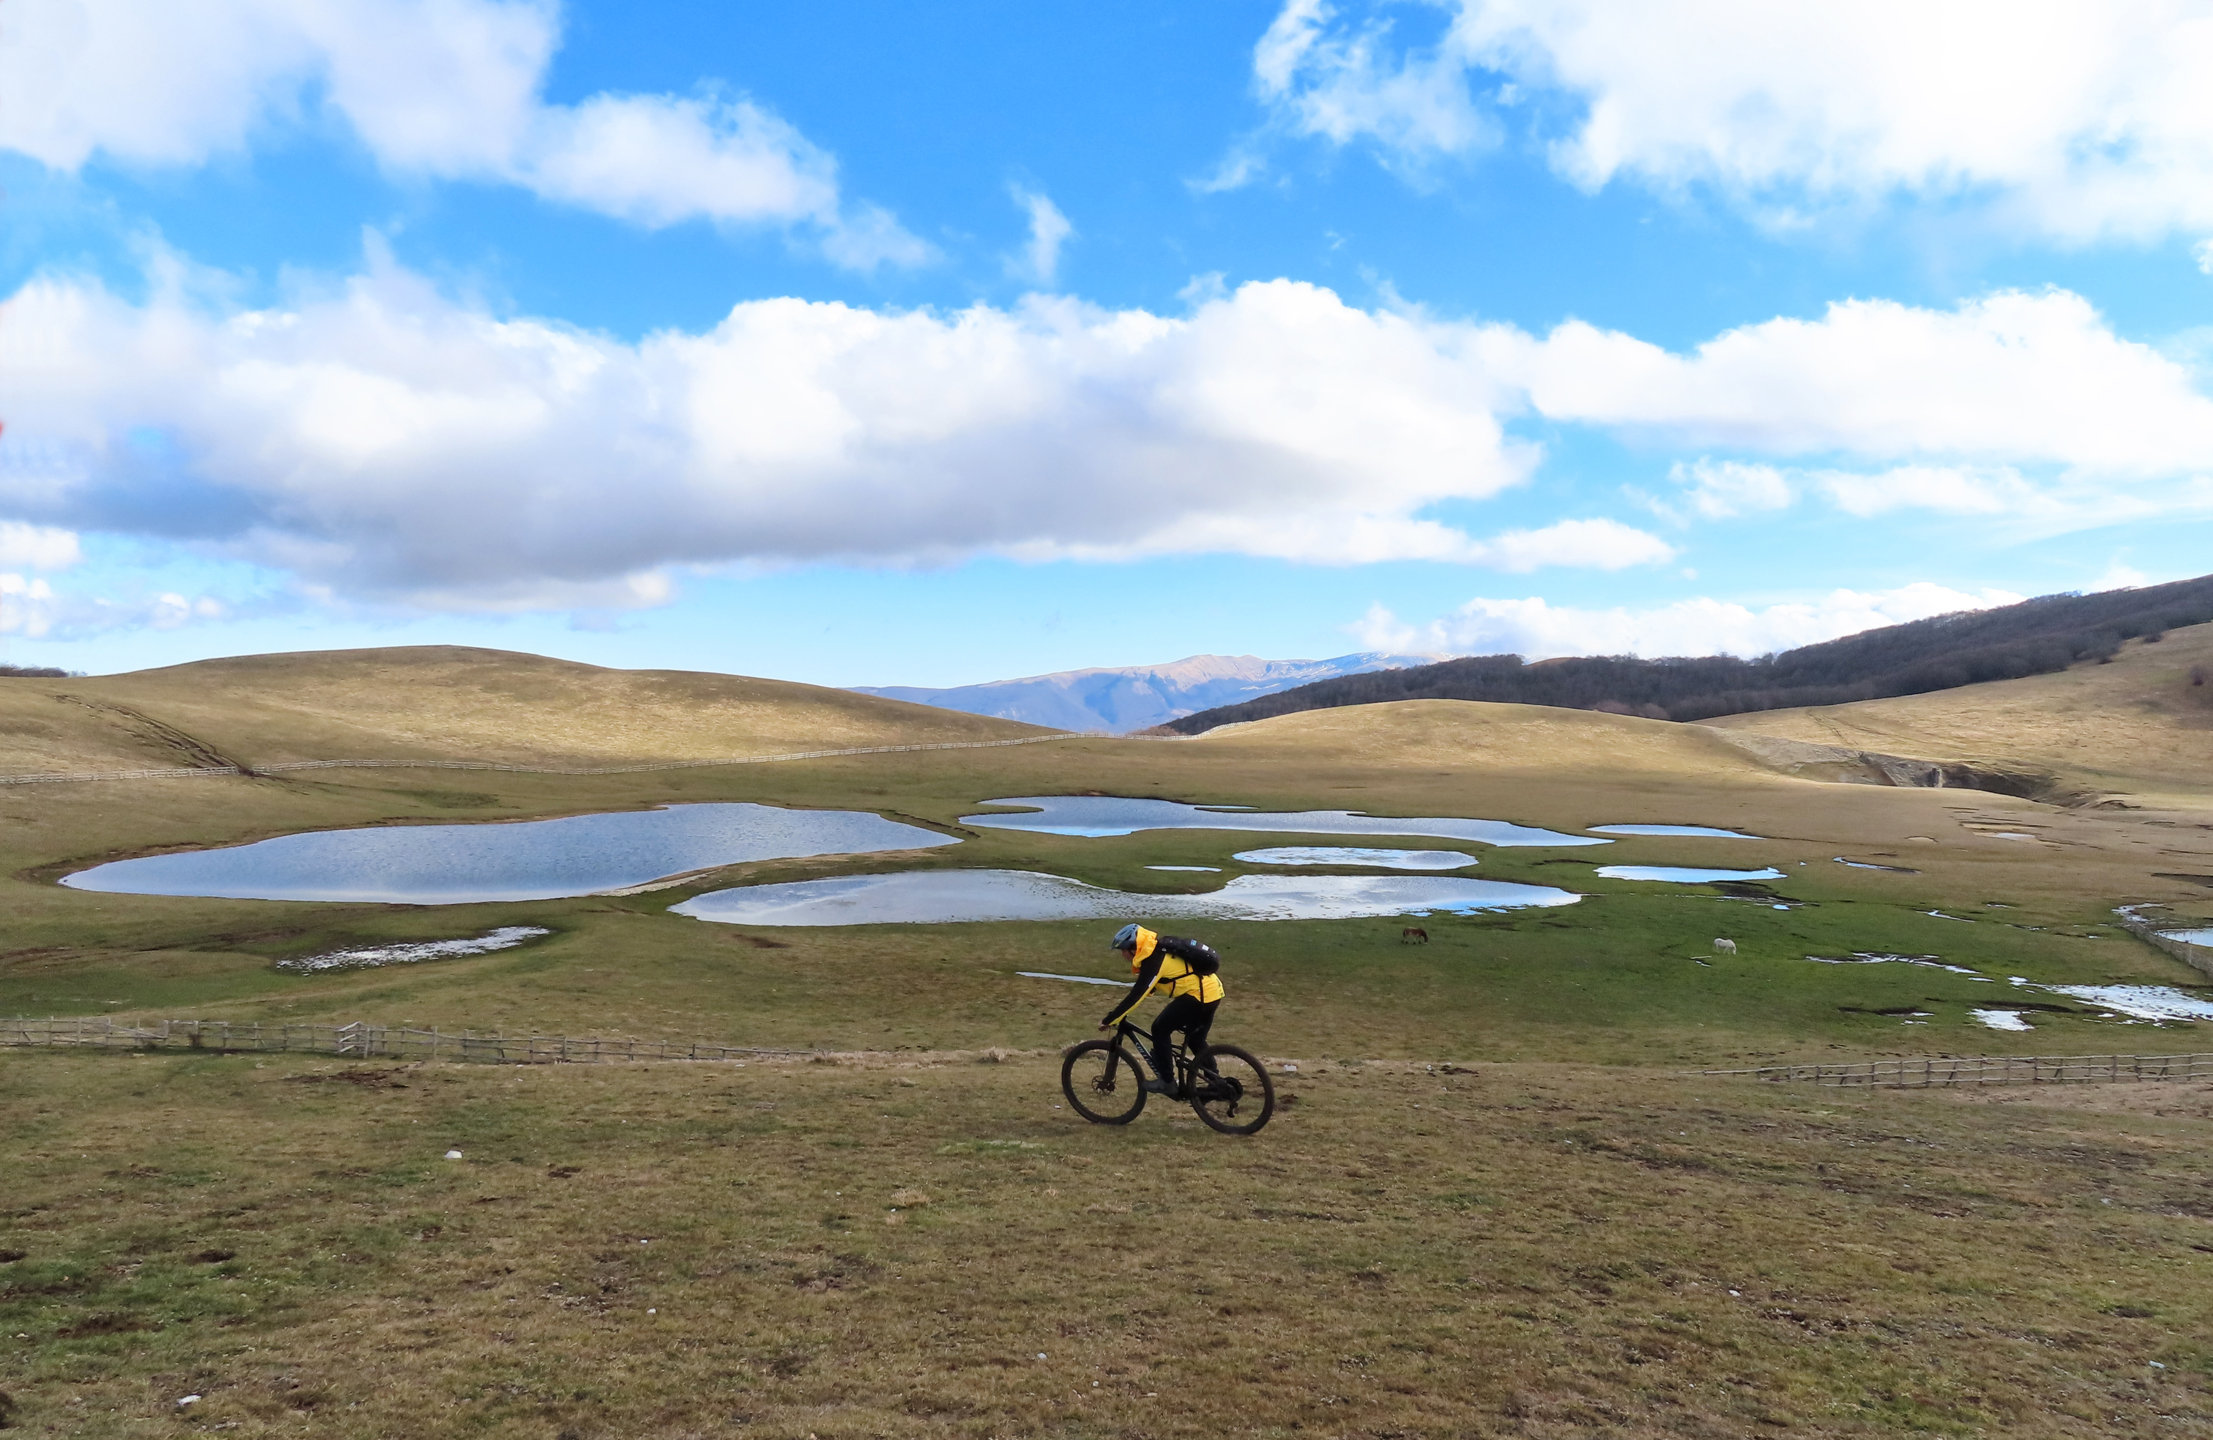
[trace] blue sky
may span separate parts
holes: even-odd
[[[1946,7],[1486,0],[1010,6],[543,4],[517,0],[0,0],[0,661],[107,672],[227,653],[456,642],[844,684],[950,684],[1199,653],[1758,652],[1951,608],[2213,570],[2213,182],[2213,7],[2161,1]]]

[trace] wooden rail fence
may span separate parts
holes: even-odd
[[[522,1036],[360,1023],[341,1025],[287,1024],[194,1020],[165,1020],[138,1025],[120,1024],[104,1017],[0,1018],[0,1047],[81,1048],[178,1051],[315,1053],[351,1058],[435,1059],[517,1064],[588,1063],[657,1060],[725,1061],[755,1057],[814,1053],[680,1040],[656,1040],[616,1037]]]
[[[1793,1082],[1842,1087],[1892,1088],[2213,1079],[2213,1053],[2155,1055],[2104,1055],[2060,1057],[2008,1056],[1904,1058],[1852,1063],[1831,1063],[1698,1071],[1702,1076],[1745,1076],[1772,1082]]]
[[[2166,922],[2170,930],[2162,930],[2157,922],[2148,920],[2136,912],[2136,907],[2122,907],[2118,912],[2120,925],[2131,934],[2169,955],[2208,975],[2213,977],[2213,947],[2186,941],[2170,931],[2176,922]]]

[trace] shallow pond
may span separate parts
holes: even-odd
[[[1357,847],[1276,847],[1236,853],[1233,858],[1242,862],[1289,866],[1358,866],[1418,871],[1462,869],[1477,863],[1475,856],[1455,851],[1409,850]]]
[[[2026,1032],[2034,1029],[2022,1013],[2014,1010],[1977,1008],[1969,1010],[1970,1017],[1987,1027],[1996,1030],[2016,1032]]]
[[[2206,928],[2158,932],[2166,939],[2202,946],[2213,947],[2213,927]]]
[[[990,805],[1031,807],[1027,813],[964,816],[963,825],[1082,837],[1120,836],[1153,829],[1194,829],[1353,835],[1425,836],[1503,846],[1587,846],[1612,843],[1602,838],[1567,834],[1491,820],[1442,817],[1388,818],[1347,811],[1262,812],[1236,807],[1201,807],[1172,801],[1101,796],[1037,796],[985,801]]]
[[[1609,824],[1588,827],[1593,833],[1620,836],[1674,836],[1749,839],[1763,838],[1728,829],[1690,825],[1648,824]]]
[[[713,803],[532,821],[362,828],[284,836],[240,846],[111,862],[62,879],[71,888],[112,893],[283,900],[360,901],[427,905],[559,898],[622,889],[707,868],[759,860],[916,849],[960,843],[952,837],[864,812],[789,810],[749,803]]]
[[[1755,870],[1712,869],[1684,867],[1629,865],[1598,866],[1596,872],[1599,876],[1612,879],[1682,883],[1746,882],[1783,878],[1785,872],[1771,867]]]
[[[1043,873],[981,869],[893,873],[732,888],[708,893],[672,907],[672,912],[714,922],[770,926],[801,926],[1100,918],[1282,920],[1374,917],[1574,904],[1581,896],[1551,887],[1453,877],[1249,875],[1234,878],[1219,890],[1199,895],[1156,895],[1122,892]]]

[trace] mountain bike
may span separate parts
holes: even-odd
[[[1144,1085],[1148,1073],[1163,1080],[1173,1075],[1169,1098],[1187,1100],[1204,1123],[1221,1134],[1250,1135],[1261,1129],[1271,1117],[1275,1101],[1272,1083],[1264,1065],[1246,1050],[1233,1045],[1210,1044],[1212,1068],[1198,1066],[1182,1037],[1165,1060],[1154,1053],[1148,1033],[1124,1018],[1113,1039],[1089,1039],[1066,1051],[1061,1075],[1064,1094],[1075,1111],[1094,1124],[1128,1124],[1141,1114],[1149,1094]]]

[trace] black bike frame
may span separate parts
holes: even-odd
[[[1191,1081],[1192,1054],[1187,1040],[1179,1037],[1165,1065],[1162,1057],[1155,1054],[1151,1045],[1149,1031],[1125,1018],[1117,1026],[1117,1038],[1127,1041],[1157,1079],[1177,1090],[1185,1089]]]

